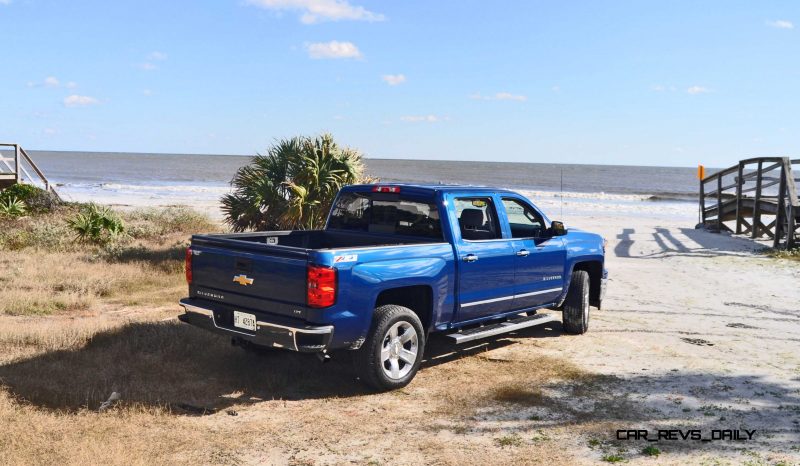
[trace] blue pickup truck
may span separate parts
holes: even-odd
[[[556,320],[555,314],[536,312],[548,308],[562,311],[563,328],[567,333],[582,334],[588,330],[590,305],[599,308],[605,293],[604,240],[596,234],[565,228],[561,222],[551,221],[528,199],[512,191],[491,188],[438,185],[379,184],[347,186],[336,196],[324,230],[277,231],[193,236],[186,254],[186,274],[190,296],[180,301],[186,312],[179,317],[182,321],[229,337],[245,348],[278,348],[327,356],[333,350],[353,350],[356,369],[362,381],[382,391],[407,385],[419,369],[428,335],[441,331],[458,344]]]

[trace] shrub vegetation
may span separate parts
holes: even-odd
[[[339,146],[329,133],[315,138],[301,136],[280,140],[268,149],[266,155],[257,155],[250,164],[239,169],[231,182],[235,190],[222,198],[222,209],[227,222],[235,231],[256,230],[313,229],[322,226],[335,196],[342,186],[364,181],[362,155],[356,150]]]

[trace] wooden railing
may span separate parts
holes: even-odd
[[[0,148],[10,148],[13,153],[13,157],[4,157],[0,152],[0,187],[25,182],[39,186],[58,197],[58,194],[48,179],[26,151],[18,144],[0,143]],[[32,172],[37,176],[32,176]]]
[[[749,234],[752,238],[767,237],[773,239],[773,247],[793,248],[797,243],[798,229],[800,222],[800,204],[797,186],[800,180],[794,173],[800,174],[800,159],[794,160],[777,157],[766,157],[742,160],[737,165],[724,169],[705,178],[700,183],[700,211],[701,223],[708,228],[719,232],[726,231],[737,234]],[[733,228],[724,222],[735,222]],[[797,166],[795,172],[792,166]]]

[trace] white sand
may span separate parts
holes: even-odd
[[[609,241],[607,264],[610,274],[608,294],[602,310],[593,312],[589,333],[579,338],[546,339],[544,347],[555,354],[565,355],[590,370],[622,377],[625,381],[619,394],[642,408],[654,410],[648,423],[622,426],[616,428],[686,428],[692,426],[704,429],[757,429],[753,442],[727,442],[724,456],[741,459],[736,449],[746,449],[770,464],[786,457],[799,463],[800,415],[800,264],[769,258],[755,251],[764,247],[747,239],[694,230],[692,221],[641,216],[589,215],[573,219],[570,224],[603,234]],[[711,451],[710,458],[721,454],[720,445],[693,445]],[[669,441],[657,446],[670,449]]]

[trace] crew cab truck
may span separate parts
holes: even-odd
[[[567,333],[582,334],[588,330],[590,305],[600,308],[605,291],[604,240],[596,234],[565,228],[561,222],[552,221],[528,199],[512,191],[491,188],[436,185],[380,184],[347,186],[338,193],[323,230],[276,231],[193,236],[186,254],[186,274],[190,296],[180,301],[185,311],[181,321],[230,337],[243,347],[265,347],[314,353],[325,357],[334,350],[353,350],[356,369],[362,381],[382,391],[404,386],[412,380],[421,364],[427,338],[432,332],[444,332],[457,344],[556,320],[556,314],[536,312],[548,308],[562,311],[563,328]]]

